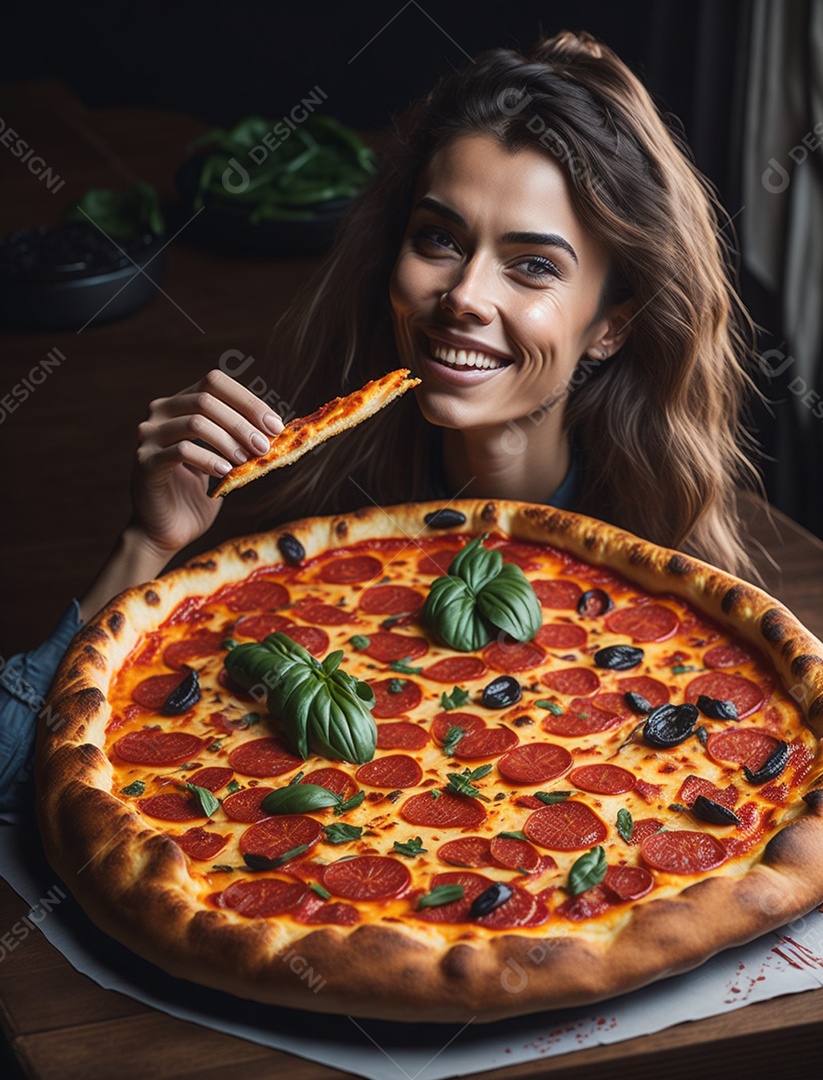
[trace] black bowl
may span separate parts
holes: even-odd
[[[166,276],[166,252],[160,250],[164,240],[150,235],[116,241],[117,247],[90,223],[65,223],[50,229],[38,228],[20,230],[0,239],[0,323],[9,328],[41,331],[75,329],[123,318],[151,302]]]

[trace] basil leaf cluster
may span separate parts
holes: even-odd
[[[501,552],[483,547],[485,535],[476,538],[460,551],[451,562],[447,575],[434,579],[423,609],[423,617],[443,643],[459,651],[473,651],[488,645],[502,630],[518,641],[524,642],[532,639],[542,624],[541,606],[531,585],[518,565],[504,561]]]
[[[373,758],[376,747],[377,729],[371,710],[376,699],[369,685],[339,668],[343,650],[332,652],[321,662],[282,632],[274,632],[259,643],[244,643],[231,650],[225,658],[225,666],[232,679],[245,689],[266,687],[268,711],[283,721],[287,740],[295,752],[304,759],[312,752],[332,759],[364,764]]]

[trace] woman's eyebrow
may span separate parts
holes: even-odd
[[[504,243],[533,245],[559,248],[564,251],[572,258],[576,265],[580,265],[575,251],[569,242],[558,234],[550,233],[529,232],[507,232],[501,236],[500,241]],[[459,213],[430,196],[426,196],[419,201],[416,209],[428,209],[462,227],[466,227],[466,221]]]

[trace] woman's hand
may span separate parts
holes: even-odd
[[[170,397],[156,399],[149,404],[149,417],[137,427],[138,441],[131,486],[134,514],[130,527],[146,545],[169,558],[209,529],[219,511],[223,500],[210,498],[207,493],[209,477],[223,477],[231,467],[268,451],[271,437],[283,429],[282,421],[263,401],[222,371],[213,369],[194,385]]]

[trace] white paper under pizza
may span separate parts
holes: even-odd
[[[691,1020],[701,1019],[754,1003],[823,986],[823,914],[818,910],[743,947],[721,953],[697,969],[601,1004],[566,1011],[537,1014],[487,1025],[406,1025],[325,1015],[320,1026],[315,1015],[250,1003],[170,977],[120,947],[94,928],[47,865],[29,854],[40,847],[34,837],[21,842],[21,828],[0,827],[0,874],[33,909],[28,927],[39,929],[74,967],[104,988],[120,992],[170,1015],[374,1080],[435,1080],[503,1067],[648,1034]],[[513,968],[501,974],[512,994],[523,981]],[[19,948],[25,948],[25,940],[18,934]]]

